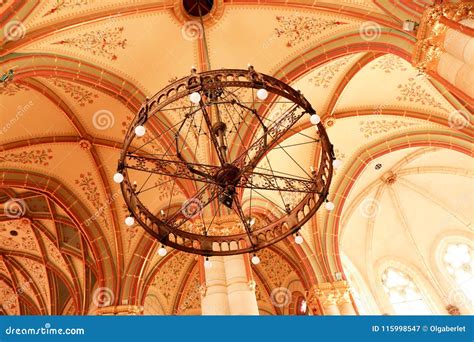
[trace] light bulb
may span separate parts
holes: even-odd
[[[162,244],[158,251],[159,256],[163,257],[164,256],[167,254],[167,250],[166,249]]]
[[[204,262],[204,266],[206,269],[210,269],[212,266],[212,262],[208,259],[210,258],[206,258]]]
[[[329,211],[332,211],[335,207],[334,203],[329,201],[325,203],[325,209]]]
[[[299,245],[303,243],[303,237],[299,235],[296,235],[295,238],[295,243]]]
[[[254,255],[251,260],[251,262],[255,265],[259,264],[260,262],[260,258],[256,255]]]
[[[137,136],[142,137],[144,134],[145,136],[146,131],[145,127],[141,125],[140,125],[136,127],[135,128],[135,133]]]
[[[333,160],[332,164],[334,168],[335,169],[339,169],[342,165],[342,161],[338,159],[334,159],[336,160]]]
[[[114,174],[113,179],[115,183],[121,183],[124,179],[123,175],[120,173],[118,172]]]
[[[195,104],[198,104],[199,103],[201,99],[201,95],[197,92],[194,92],[189,95],[189,97],[190,101]]]
[[[315,125],[319,124],[321,120],[320,121],[320,116],[316,114],[312,114],[310,118],[310,120],[311,124]]]
[[[135,222],[134,218],[131,216],[129,216],[125,218],[125,224],[128,226],[132,226]]]
[[[266,89],[262,88],[260,89],[258,89],[256,95],[257,93],[257,97],[261,100],[265,100],[268,96],[268,91]]]
[[[256,221],[255,222],[255,218],[251,218],[249,221],[249,225],[252,226],[254,225]]]

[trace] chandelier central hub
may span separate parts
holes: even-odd
[[[227,187],[231,186],[235,187],[239,182],[241,178],[241,174],[239,168],[233,165],[229,164],[226,164],[220,168],[216,175],[216,182],[222,186],[223,187]]]

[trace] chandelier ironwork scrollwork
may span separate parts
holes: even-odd
[[[126,133],[115,180],[120,183],[125,201],[130,212],[127,224],[137,223],[162,244],[187,252],[204,255],[228,255],[258,251],[296,232],[312,217],[327,198],[332,176],[334,157],[333,149],[324,128],[311,104],[301,93],[282,81],[256,71],[250,66],[247,70],[227,69],[198,72],[193,69],[190,75],[170,84],[145,102]],[[329,210],[332,204],[326,203]]]

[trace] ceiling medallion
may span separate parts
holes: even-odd
[[[173,13],[177,20],[182,24],[195,21],[200,22],[202,17],[202,23],[207,26],[211,26],[217,22],[223,15],[224,11],[224,0],[208,0],[204,1],[188,0],[182,1],[173,1]],[[201,11],[201,16],[199,15],[199,11]]]

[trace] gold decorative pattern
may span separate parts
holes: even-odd
[[[367,138],[371,137],[375,135],[389,132],[393,130],[410,127],[416,125],[415,123],[409,123],[398,120],[393,121],[381,120],[372,120],[370,121],[362,121],[358,124],[361,125],[360,130],[364,135]]]
[[[106,28],[101,30],[97,30],[82,34],[76,37],[62,40],[52,44],[66,45],[65,46],[75,47],[85,51],[91,52],[94,56],[103,57],[113,61],[117,59],[116,50],[120,48],[125,49],[126,45],[127,39],[122,39],[122,36],[124,29],[123,27],[118,27],[114,28]]]
[[[373,70],[381,70],[385,72],[386,73],[390,73],[393,71],[406,71],[407,69],[404,65],[404,64],[400,57],[391,54],[387,54],[375,60],[371,68]]]
[[[86,197],[93,206],[93,207],[97,209],[98,217],[100,217],[104,228],[109,229],[105,211],[106,207],[100,198],[100,194],[96,183],[93,178],[91,173],[87,172],[86,174],[80,174],[79,179],[76,179],[75,182],[79,186],[86,196]]]
[[[43,17],[48,16],[52,14],[58,13],[66,9],[70,9],[82,7],[82,6],[87,5],[94,2],[94,0],[57,0],[53,7],[44,14]]]
[[[130,249],[132,245],[135,238],[137,237],[140,230],[141,229],[138,223],[133,224],[135,225],[129,227],[129,226],[124,230],[123,231],[126,236],[127,244],[127,251],[130,251]],[[125,203],[122,203],[122,208],[124,215],[122,216],[128,216],[129,212],[129,211]]]
[[[28,88],[24,85],[20,83],[16,82],[7,82],[9,83],[4,83],[3,86],[0,86],[0,95],[3,95],[12,96],[23,90],[28,91]]]
[[[15,258],[20,262],[20,264],[24,267],[28,274],[34,282],[40,288],[41,294],[47,303],[50,303],[50,294],[47,275],[46,267],[42,264],[28,258],[22,257]]]
[[[407,83],[403,84],[399,84],[398,87],[400,94],[396,99],[399,101],[406,101],[427,105],[447,111],[440,102],[435,99],[433,95],[432,95],[427,91],[419,84],[418,85],[414,78],[409,78]]]
[[[64,270],[66,271],[68,268],[66,263],[61,253],[54,243],[52,242],[42,233],[42,240],[45,246],[47,253],[50,262],[54,263],[59,269]]]
[[[2,274],[2,273],[6,275],[10,274],[9,273],[7,268],[5,264],[1,258],[0,260],[0,274]]]
[[[19,313],[18,303],[17,301],[18,295],[2,280],[0,280],[0,298],[2,298],[2,303],[1,308],[6,311],[9,315],[18,315]]]
[[[26,151],[19,153],[7,153],[0,156],[0,163],[5,162],[10,162],[24,164],[37,164],[45,166],[49,165],[48,161],[53,158],[51,149],[37,149],[39,150]]]
[[[189,261],[191,256],[188,254],[182,252],[178,252],[178,253],[169,259],[161,268],[153,280],[152,285],[159,289],[161,293],[166,299],[169,305],[172,301],[173,297],[176,293],[176,289],[183,273],[184,272]]]
[[[304,16],[293,15],[291,16],[277,16],[276,19],[278,22],[279,27],[275,28],[276,37],[284,37],[287,39],[286,46],[290,47],[314,38],[319,34],[325,31],[347,23],[334,20]]]
[[[183,294],[183,299],[177,309],[175,314],[179,315],[180,314],[186,314],[187,311],[191,311],[195,312],[201,310],[201,286],[199,276],[199,272],[197,268],[194,268],[194,270],[190,280],[188,281],[188,285],[185,294]]]
[[[457,3],[443,3],[428,8],[423,14],[417,33],[417,42],[413,52],[412,65],[422,71],[434,70],[437,63],[442,52],[443,41],[447,26],[440,21],[442,17],[458,22],[464,19],[474,17],[474,5],[470,2],[459,2]]]
[[[296,205],[302,201],[306,194],[305,193],[297,192],[283,192],[281,195],[282,198],[285,205],[289,205],[291,207],[289,208],[294,208]]]
[[[340,71],[341,67],[347,64],[351,58],[349,57],[344,57],[337,61],[332,63],[327,64],[319,69],[315,75],[308,80],[315,86],[320,87],[326,88],[329,86],[331,81],[338,72]]]
[[[6,247],[11,249],[27,251],[30,253],[38,255],[38,246],[33,232],[30,226],[29,220],[25,219],[19,220],[12,220],[8,221],[0,222],[0,247]],[[13,230],[16,235],[10,235]]]
[[[285,279],[289,276],[292,271],[292,269],[289,264],[285,261],[278,255],[274,252],[267,248],[259,251],[259,256],[261,261],[259,265],[264,271],[268,278],[270,280],[274,287],[280,287],[283,283]]]
[[[92,104],[95,98],[98,98],[98,95],[86,89],[79,85],[69,83],[69,82],[60,79],[54,78],[53,80],[53,84],[63,89],[66,94],[70,95],[72,99],[76,101],[82,108],[87,104]]]

